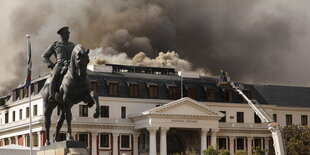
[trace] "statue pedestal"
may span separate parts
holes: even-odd
[[[76,141],[63,141],[61,142],[57,142],[47,146],[43,147],[42,150],[37,152],[37,155],[89,155],[89,152],[84,142]]]

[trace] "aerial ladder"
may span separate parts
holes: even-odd
[[[280,128],[280,125],[272,119],[264,109],[260,105],[257,100],[251,100],[244,94],[242,90],[243,86],[240,84],[239,84],[236,86],[234,82],[231,81],[229,76],[228,76],[227,72],[223,72],[223,70],[221,70],[221,74],[219,77],[218,81],[218,85],[223,88],[231,86],[234,90],[240,94],[241,96],[248,104],[254,111],[256,114],[262,121],[262,122],[266,122],[268,125],[268,130],[271,132],[273,140],[273,145],[275,150],[275,154],[278,155],[285,155],[284,147],[283,142],[282,136]]]

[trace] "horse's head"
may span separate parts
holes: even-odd
[[[76,72],[78,76],[81,76],[81,74],[86,74],[87,64],[90,62],[88,54],[89,54],[89,50],[88,49],[86,50],[81,44],[77,44],[74,48],[72,53],[71,62],[72,63],[74,63],[76,67]]]

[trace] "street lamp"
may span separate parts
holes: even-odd
[[[181,80],[181,89],[180,87],[181,91],[181,98],[183,98],[183,71],[178,71],[178,76],[180,76]]]

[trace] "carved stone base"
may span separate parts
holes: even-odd
[[[89,152],[84,142],[76,141],[63,141],[61,142],[57,142],[47,146],[43,147],[41,151],[37,152],[37,155],[89,155]]]

